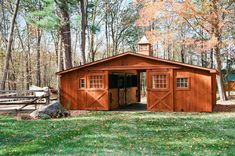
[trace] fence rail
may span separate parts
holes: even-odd
[[[37,106],[38,105],[45,105],[50,103],[50,94],[49,90],[0,90],[0,106],[4,106],[3,105],[7,107],[9,105],[20,105],[21,107],[16,110],[20,111],[27,106],[31,105],[35,105],[35,109]],[[4,110],[6,110],[5,108]]]

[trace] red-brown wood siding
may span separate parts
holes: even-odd
[[[179,77],[188,77],[189,79],[189,88],[187,89],[178,89],[177,90],[176,85],[174,87],[174,105],[175,111],[196,112],[211,112],[212,110],[212,105],[213,101],[212,96],[213,89],[211,85],[212,83],[211,75],[209,73],[198,70],[192,69],[183,69],[179,70],[175,70],[174,75],[175,78],[173,83],[176,84],[176,78]]]
[[[60,99],[63,106],[68,109],[74,110],[78,109],[77,102],[78,101],[77,96],[77,92],[76,94],[78,84],[77,79],[77,71],[73,72],[63,75],[60,80],[61,84],[60,89]]]
[[[120,103],[120,99],[117,99],[118,93],[115,89],[108,89],[108,74],[113,71],[131,72],[133,71],[138,72],[138,70],[147,71],[147,83],[148,91],[147,89],[148,99],[147,97],[149,111],[174,111],[197,112],[211,112],[216,100],[215,74],[209,72],[211,71],[197,69],[190,67],[185,67],[175,64],[153,60],[147,58],[129,55],[125,55],[127,56],[112,59],[95,65],[65,73],[61,75],[61,102],[65,107],[70,106],[71,109],[92,110],[108,110],[117,108]],[[152,82],[150,74],[165,71],[169,74],[169,90],[165,91],[157,91],[152,89]],[[89,89],[89,75],[93,74],[102,74],[104,77],[104,87],[101,89]],[[180,90],[176,88],[176,77],[188,77],[190,81],[189,88],[188,90]],[[136,96],[137,88],[130,89],[127,101],[133,102],[139,100]],[[79,86],[79,78],[84,78],[86,82],[86,88],[80,89]],[[112,94],[112,104],[110,104],[110,94]]]
[[[62,104],[67,108],[70,104],[71,106],[70,110],[71,109],[90,110],[107,110],[109,109],[108,104],[108,88],[107,79],[108,81],[107,73],[109,72],[93,71],[78,71],[76,72],[71,72],[70,74],[66,74],[61,77],[61,100]],[[103,88],[95,89],[93,89],[89,88],[89,76],[91,76],[92,75],[103,75],[103,80],[104,84]],[[79,81],[81,78],[85,79],[85,88],[79,88]]]
[[[174,66],[171,64],[163,63],[158,61],[152,60],[145,58],[143,58],[135,56],[126,56],[122,58],[118,58],[97,64],[95,66],[91,66],[84,69],[82,70],[108,70],[112,71],[116,70],[121,71],[125,70],[132,71],[134,67],[137,70],[142,68],[144,69],[148,68],[150,69],[155,68],[159,69],[160,68],[164,68],[164,66],[173,67],[171,68],[180,67],[178,66]]]
[[[212,75],[211,78],[212,83],[211,81],[212,93],[212,107],[213,105],[212,111],[214,107],[215,107],[216,103],[216,97],[217,87],[216,78],[216,74],[211,74]]]

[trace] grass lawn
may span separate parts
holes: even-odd
[[[176,155],[235,155],[235,113],[152,113],[148,112],[144,113],[130,113],[98,112],[91,112],[77,117],[62,119],[25,121],[25,120],[16,121],[12,116],[0,116],[0,155],[88,155]]]

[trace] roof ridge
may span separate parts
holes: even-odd
[[[163,61],[161,62],[169,63],[177,65],[185,66],[187,67],[200,69],[209,71],[213,73],[217,73],[216,69],[208,68],[200,66],[184,63],[180,62],[181,61],[167,60],[165,59],[152,56],[145,55],[133,52],[129,52],[131,51],[123,53],[120,54],[105,58],[92,62],[90,62],[86,64],[74,67],[71,68],[66,70],[60,71],[56,73],[58,75],[72,71],[83,68],[87,67],[100,63],[111,60],[112,59],[118,58],[126,55],[131,55],[135,56],[142,57],[158,61]]]

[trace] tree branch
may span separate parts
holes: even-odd
[[[193,26],[193,25],[188,21],[189,20],[184,17],[182,18],[188,23],[190,27],[192,27],[193,30],[201,37],[203,38],[201,39],[205,39],[203,35],[197,32],[197,31]]]

